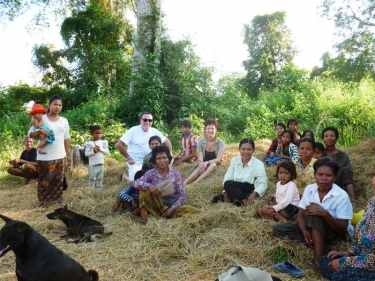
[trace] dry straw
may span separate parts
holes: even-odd
[[[125,171],[126,164],[107,158],[104,191],[88,190],[88,171],[86,166],[79,166],[72,169],[69,175],[69,188],[64,194],[64,201],[70,209],[98,220],[104,224],[107,231],[113,231],[113,235],[96,242],[79,244],[69,244],[62,240],[53,243],[88,269],[94,269],[99,272],[100,280],[114,281],[119,280],[187,280],[191,281],[206,280],[214,280],[223,272],[236,265],[241,265],[259,268],[279,277],[283,280],[295,280],[290,276],[274,272],[269,268],[279,259],[286,258],[302,269],[307,269],[313,258],[313,251],[298,243],[272,238],[271,229],[276,222],[255,218],[255,210],[265,204],[265,197],[275,192],[275,171],[272,167],[266,170],[270,181],[267,195],[248,207],[236,207],[229,204],[211,204],[211,198],[222,191],[222,180],[231,158],[238,155],[238,144],[227,145],[223,163],[214,174],[199,184],[191,184],[186,187],[188,196],[187,203],[200,209],[200,213],[168,220],[154,217],[150,217],[147,225],[140,225],[139,219],[121,211],[114,215],[110,213],[111,207],[119,192],[127,187],[127,184],[119,182],[119,175]],[[61,222],[48,220],[45,215],[61,205],[50,206],[46,209],[37,209],[36,183],[24,185],[17,179],[6,185],[0,180],[1,196],[0,213],[15,219],[25,221],[51,241],[58,237],[58,232],[66,229]],[[363,209],[371,195],[370,181],[375,174],[374,169],[375,139],[362,142],[357,148],[344,149],[350,156],[360,197],[354,205],[355,211]],[[14,253],[8,253],[1,261],[0,280],[16,280]],[[271,142],[267,140],[256,141],[256,158],[261,159]],[[192,170],[193,165],[185,164],[177,168],[185,179]],[[333,244],[326,249],[346,249],[351,245],[350,241]],[[319,275],[306,271],[303,280],[324,280]]]

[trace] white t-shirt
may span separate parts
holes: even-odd
[[[151,127],[147,132],[143,131],[141,125],[138,125],[131,128],[119,139],[123,142],[128,146],[127,151],[130,157],[137,163],[143,163],[143,157],[152,150],[149,147],[149,141],[150,137],[155,136],[159,136],[163,144],[166,138],[161,132],[156,129]]]
[[[337,219],[349,219],[348,232],[351,234],[353,230],[353,227],[350,223],[351,218],[352,220],[353,210],[352,205],[348,195],[345,191],[335,184],[334,183],[330,191],[326,194],[321,203],[320,201],[318,191],[318,186],[316,183],[306,186],[303,195],[299,204],[300,208],[304,209],[312,202],[316,203],[320,205],[329,212],[332,216]]]
[[[70,130],[68,120],[65,118],[60,116],[57,121],[53,122],[49,120],[46,114],[42,116],[44,125],[49,127],[49,129],[54,131],[55,136],[55,140],[51,143],[46,144],[43,149],[48,154],[37,154],[37,160],[47,161],[60,159],[65,157],[66,155],[64,143],[64,139],[70,139]],[[29,135],[32,131],[32,127],[29,131]]]

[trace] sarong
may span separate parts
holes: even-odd
[[[63,202],[63,188],[65,176],[65,159],[63,158],[61,159],[46,161],[37,160],[38,166],[38,175],[39,173],[38,182],[38,190],[37,188],[38,198],[39,202],[43,203],[48,202]]]

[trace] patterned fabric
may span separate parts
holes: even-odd
[[[303,167],[301,159],[292,162],[294,163],[296,169],[297,177],[294,181],[296,184],[300,194],[303,194],[303,192],[306,186],[315,183],[314,172],[313,165],[316,161],[318,159],[312,158],[309,164],[305,167]]]
[[[265,162],[267,158],[271,157],[270,156],[271,151],[272,152],[276,154],[277,147],[278,145],[279,137],[278,137],[274,139],[273,139],[271,144],[269,148],[264,157],[263,162]]]
[[[191,155],[192,153],[193,148],[197,148],[197,140],[195,136],[191,133],[189,133],[189,135],[185,137],[185,135],[182,135],[180,140],[183,150],[180,156],[181,157],[188,156],[186,155]]]
[[[364,281],[375,280],[375,272],[370,270],[367,270],[359,268],[344,268],[334,272],[330,269],[328,265],[332,260],[326,256],[323,256],[320,261],[319,264],[320,270],[322,275],[325,277],[330,280],[339,281],[345,281],[349,280],[354,281]]]
[[[37,160],[38,166],[38,172],[39,176],[38,181],[38,188],[37,190],[39,202],[43,203],[46,202],[63,202],[63,187],[65,175],[65,169],[64,171],[65,163],[65,159],[63,158],[61,159],[46,161]]]
[[[339,168],[340,169],[344,167],[348,168],[348,169],[352,170],[352,169],[349,157],[346,153],[338,149],[338,151],[336,154],[332,155],[327,155],[325,152],[325,156],[329,156],[330,157],[338,164]]]
[[[290,143],[289,146],[288,151],[284,151],[284,147],[282,147],[281,155],[287,156],[291,158],[290,161],[295,161],[299,160],[299,157],[298,150],[297,146],[292,143]],[[281,156],[278,154],[277,152],[277,156]]]
[[[124,201],[130,202],[134,199],[136,199],[137,200],[139,196],[139,192],[131,185],[126,189],[122,191],[119,193],[119,197]]]
[[[142,207],[146,208],[148,212],[156,216],[161,216],[169,207],[163,203],[162,199],[158,197],[153,195],[149,190],[141,190],[139,193],[139,208],[143,208]],[[198,209],[194,207],[188,205],[184,205],[182,206],[176,210],[176,214],[179,218],[180,217],[187,213],[197,213]]]
[[[134,188],[140,191],[143,190],[149,190],[149,185],[157,185],[164,180],[174,178],[175,182],[173,183],[174,191],[170,194],[170,198],[171,197],[177,196],[178,198],[176,202],[171,207],[176,210],[182,205],[183,205],[186,198],[186,194],[184,186],[183,180],[179,172],[169,168],[168,174],[164,177],[160,174],[158,169],[155,168],[148,171],[139,179],[133,182]]]
[[[340,267],[343,268],[353,267],[354,268],[360,268],[375,271],[375,205],[375,197],[372,197],[369,202],[366,208],[365,212],[361,221],[357,225],[355,231],[355,239],[349,251],[353,256],[340,258]]]

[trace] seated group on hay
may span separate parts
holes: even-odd
[[[325,146],[315,143],[313,131],[305,131],[301,136],[293,130],[285,130],[285,125],[281,123],[276,126],[277,137],[273,142],[265,157],[263,162],[254,157],[255,144],[253,140],[246,138],[241,140],[239,146],[240,155],[232,159],[223,181],[224,190],[222,194],[214,197],[213,202],[229,202],[239,206],[249,205],[256,199],[262,197],[267,191],[267,178],[265,170],[267,166],[276,166],[276,175],[278,179],[275,195],[268,196],[268,204],[257,210],[257,216],[283,222],[273,226],[274,236],[303,242],[314,249],[315,255],[310,269],[321,272],[327,277],[333,280],[342,280],[350,276],[368,276],[373,273],[367,265],[372,263],[372,257],[366,258],[368,254],[372,255],[372,247],[362,242],[357,242],[349,252],[330,252],[328,256],[324,256],[325,243],[337,239],[345,237],[347,232],[353,236],[354,230],[350,222],[353,212],[351,200],[355,198],[353,175],[348,155],[335,147],[340,135],[335,127],[328,127],[323,130],[322,137]],[[147,222],[148,213],[167,218],[189,212],[196,212],[195,208],[183,205],[186,195],[184,186],[193,182],[198,183],[212,173],[221,162],[224,150],[224,142],[216,136],[217,120],[211,119],[205,123],[205,137],[198,141],[196,156],[198,164],[192,173],[184,181],[178,172],[169,167],[172,157],[167,148],[160,143],[152,150],[151,162],[157,166],[148,171],[140,178],[134,181],[133,186],[139,193],[139,202],[133,212],[140,215],[143,223]],[[357,228],[355,240],[360,240],[363,235],[375,234],[371,227],[372,220],[365,220],[358,224],[363,228]],[[160,196],[171,182],[173,186],[168,196]],[[163,187],[160,183],[170,181]]]

